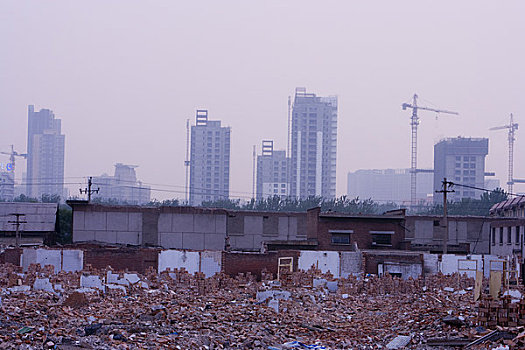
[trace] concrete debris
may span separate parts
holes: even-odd
[[[279,311],[279,300],[277,299],[271,299],[268,303],[268,307],[272,308],[276,312],[278,313]]]
[[[396,337],[386,345],[386,348],[390,350],[401,349],[402,349],[407,346],[410,342],[412,338],[412,336],[403,336],[401,335]]]
[[[337,292],[338,288],[338,284],[337,281],[328,281],[327,283],[326,281],[326,286],[329,291],[333,293]]]
[[[20,292],[26,292],[30,290],[31,289],[30,286],[24,285],[17,285],[19,286],[15,286],[8,288],[8,291],[15,293]]]
[[[47,292],[54,292],[54,289],[52,284],[50,283],[49,278],[36,278],[36,279],[33,285],[33,289],[36,290],[43,290]]]
[[[454,292],[454,288],[448,287],[443,288],[444,291],[450,292]]]
[[[338,279],[315,268],[281,276],[280,286],[275,286],[270,275],[264,273],[260,282],[248,272],[234,277],[221,273],[208,278],[202,273],[189,274],[185,269],[168,270],[158,273],[152,269],[143,274],[92,269],[88,266],[84,271],[55,273],[54,268],[30,265],[24,277],[17,275],[21,268],[6,264],[0,266],[0,287],[3,291],[1,308],[0,349],[39,348],[72,349],[76,348],[113,349],[171,348],[176,349],[281,349],[287,348],[310,349],[378,349],[425,348],[427,340],[434,338],[447,338],[476,339],[489,332],[488,328],[476,327],[470,323],[477,317],[473,301],[473,291],[465,289],[474,285],[474,280],[463,276],[427,275],[423,278],[403,280],[388,275],[381,277],[371,275],[365,279],[352,275]],[[453,326],[442,322],[450,310],[454,311],[450,314],[466,323],[460,326]],[[444,286],[467,291],[464,295],[445,292]],[[61,296],[50,290],[48,285],[62,285]],[[337,289],[327,294],[328,281],[332,281]],[[24,327],[31,327],[28,332],[16,333]],[[410,338],[405,345],[401,345],[405,336]],[[41,289],[29,288],[36,285],[46,286]],[[521,339],[512,340],[521,347]],[[127,284],[116,283],[125,279]]]
[[[315,288],[320,287],[324,287],[326,285],[327,281],[326,279],[314,279],[313,282],[313,287]]]
[[[85,276],[86,275],[81,275],[80,280],[80,286],[83,287],[90,288],[94,288],[98,289],[102,291],[106,291],[99,276],[93,276],[89,275]]]

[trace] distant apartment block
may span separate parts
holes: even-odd
[[[262,143],[262,154],[257,156],[256,199],[259,200],[268,197],[277,196],[284,198],[288,195],[289,186],[288,181],[288,169],[289,161],[284,150],[274,150],[273,140],[264,140]]]
[[[0,201],[12,201],[14,197],[14,174],[11,172],[0,172]]]
[[[348,173],[348,196],[352,199],[358,197],[361,199],[366,199],[370,198],[375,201],[382,202],[393,202],[401,204],[409,204],[411,199],[410,184],[410,169],[363,169]],[[433,188],[433,175],[432,170],[426,170],[417,174],[417,190],[416,197],[418,201],[425,201],[432,198]]]
[[[319,97],[312,93],[307,93],[305,88],[297,88],[293,105],[291,139],[291,152],[290,195],[300,199],[310,196],[321,196],[327,198],[334,198],[336,190],[336,158],[337,136],[337,97]]]
[[[61,134],[61,119],[56,119],[53,112],[48,109],[42,109],[38,112],[34,112],[34,105],[28,105],[28,129],[27,152],[27,183],[26,188],[27,196],[38,198],[44,194],[65,197],[64,184],[64,167],[65,135]]]
[[[455,183],[465,185],[472,187],[484,188],[485,182],[485,158],[488,153],[488,138],[467,138],[459,137],[443,139],[434,146],[434,190],[442,190],[442,182],[444,178]],[[448,194],[448,198],[452,201],[459,201],[463,198],[479,198],[483,192],[472,188],[455,186],[453,192]],[[442,202],[443,198],[442,193],[434,193],[434,202]]]
[[[115,201],[119,203],[136,204],[145,204],[150,202],[151,190],[149,186],[144,186],[141,181],[137,181],[135,169],[137,166],[118,163],[115,166],[115,171],[113,177],[106,174],[92,178],[93,189],[99,188],[99,192],[92,195],[92,199],[99,198],[108,201]]]
[[[193,206],[201,205],[205,201],[214,201],[229,198],[230,160],[230,135],[231,131],[229,127],[221,127],[221,122],[208,120],[208,110],[196,110],[196,124],[191,127],[190,173],[189,204]]]

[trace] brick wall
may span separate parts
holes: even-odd
[[[84,266],[88,264],[97,269],[103,269],[110,266],[115,270],[122,271],[127,270],[131,272],[144,273],[149,267],[153,267],[156,271],[158,268],[158,259],[159,249],[144,249],[122,248],[117,248],[99,247],[97,248],[84,249]]]
[[[297,264],[299,256],[299,251],[280,251],[278,252],[270,252],[263,254],[255,253],[223,252],[222,262],[223,272],[231,276],[235,276],[239,273],[244,273],[249,272],[256,277],[260,281],[262,269],[266,269],[267,272],[272,273],[276,278],[277,274],[278,257],[294,257],[294,271],[297,271]]]
[[[372,252],[363,252],[364,268],[364,273],[377,274],[378,272],[378,264],[393,263],[403,264],[408,265],[420,265],[423,267],[424,263],[423,254],[416,254],[406,255],[404,254],[396,255],[395,252],[389,252],[389,254],[375,254]]]
[[[9,263],[18,266],[20,266],[20,257],[22,253],[22,249],[18,248],[11,248],[6,250],[0,254],[0,263],[4,264],[5,263]]]
[[[404,230],[402,226],[402,220],[382,218],[350,217],[320,217],[318,224],[318,235],[317,239],[319,244],[317,250],[326,250],[349,251],[353,250],[353,243],[356,243],[360,249],[371,249],[376,247],[372,245],[372,235],[369,231],[393,231],[394,233],[391,238],[392,243],[392,247],[384,247],[387,249],[401,249],[404,238]],[[350,234],[350,244],[345,245],[341,244],[332,244],[331,240],[332,236],[329,230],[351,230],[354,232]]]

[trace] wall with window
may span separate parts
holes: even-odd
[[[318,250],[326,250],[349,251],[355,250],[355,244],[360,249],[403,249],[404,231],[404,215],[376,215],[372,216],[362,215],[352,215],[337,213],[321,213],[319,208],[309,210],[307,215],[308,237],[318,239]]]
[[[490,253],[493,254],[503,256],[517,255],[524,256],[524,241],[525,219],[502,219],[497,221],[492,222],[491,226],[490,241]]]

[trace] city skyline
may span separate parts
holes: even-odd
[[[0,84],[0,130],[0,150],[7,151],[12,143],[19,152],[25,152],[26,112],[28,104],[53,110],[64,121],[63,132],[66,136],[65,182],[80,182],[68,186],[72,194],[85,185],[85,177],[102,173],[118,161],[128,164],[139,164],[138,177],[148,183],[170,185],[162,188],[173,192],[151,191],[154,198],[184,198],[185,119],[192,118],[195,109],[205,106],[227,125],[232,126],[231,197],[252,197],[252,147],[265,138],[274,139],[277,150],[286,148],[287,99],[299,85],[322,96],[338,95],[338,114],[337,196],[346,193],[346,172],[374,168],[407,168],[410,164],[410,112],[400,109],[417,92],[421,105],[459,111],[461,116],[439,116],[429,112],[420,113],[418,168],[433,167],[433,144],[445,137],[489,137],[491,146],[486,165],[505,188],[507,167],[507,136],[505,132],[490,132],[488,128],[506,124],[510,113],[514,114],[516,122],[523,123],[525,105],[521,98],[525,90],[525,49],[520,36],[525,26],[519,18],[525,7],[522,2],[514,1],[503,4],[456,3],[422,4],[416,1],[360,5],[330,2],[321,7],[310,1],[285,3],[271,2],[250,5],[229,1],[222,3],[145,5],[121,2],[109,7],[104,2],[94,1],[81,11],[77,6],[59,1],[52,4],[7,2],[0,5],[5,15],[0,24],[0,39],[5,45]],[[518,130],[516,136],[514,173],[516,178],[525,178],[523,155],[525,136]],[[524,184],[516,184],[514,192],[525,192]],[[15,174],[19,181],[24,170],[20,165]],[[191,25],[197,18],[203,25],[197,29]],[[276,18],[276,23],[270,27],[265,19]]]

